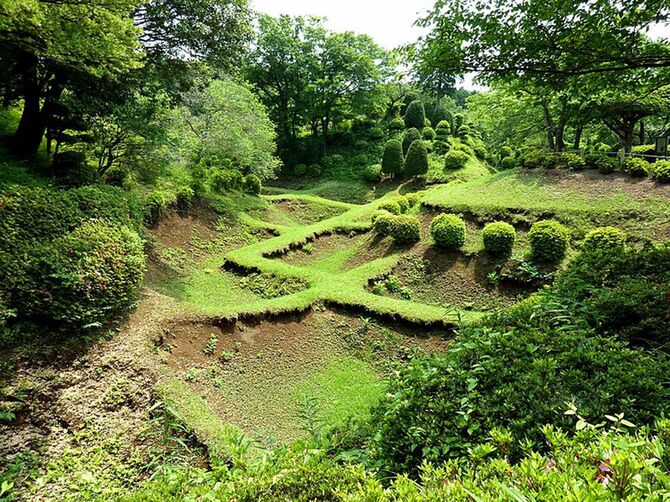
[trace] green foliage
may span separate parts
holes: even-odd
[[[178,208],[182,209],[186,209],[192,206],[195,197],[195,193],[193,189],[189,186],[180,186],[176,189],[175,196],[175,202]]]
[[[415,128],[418,130],[422,130],[425,126],[425,121],[426,119],[424,106],[421,101],[416,100],[411,102],[408,107],[404,119],[406,128]]]
[[[531,255],[534,260],[545,262],[557,262],[563,259],[568,248],[569,244],[569,234],[567,229],[557,221],[549,220],[545,220],[534,223],[528,235],[531,248]]]
[[[423,195],[423,192],[412,192],[414,193],[409,193],[405,195],[405,197],[408,202],[410,208],[416,207],[420,202]]]
[[[384,152],[382,163],[382,172],[393,177],[400,175],[403,171],[404,165],[403,148],[401,142],[397,140],[391,140],[387,142]]]
[[[390,234],[394,241],[399,244],[408,244],[421,240],[421,226],[418,217],[406,215],[397,215],[392,218],[390,230]]]
[[[155,225],[168,207],[168,200],[164,192],[158,190],[154,190],[146,195],[145,202],[145,222],[149,225]]]
[[[623,171],[632,176],[639,177],[643,177],[649,175],[651,168],[650,164],[646,161],[640,158],[636,157],[632,157],[628,156],[630,157],[626,157],[623,163]]]
[[[408,152],[411,145],[416,141],[422,139],[422,136],[418,128],[412,128],[404,132],[402,143],[403,155],[406,156]]]
[[[212,190],[219,193],[234,191],[242,189],[243,177],[239,171],[232,169],[221,169],[213,168],[210,172],[210,182]]]
[[[454,149],[451,149],[445,156],[444,165],[446,170],[452,170],[464,168],[469,158],[468,153]]]
[[[397,131],[402,130],[405,128],[405,123],[403,119],[399,117],[395,117],[390,121],[389,125],[389,129],[393,131]]]
[[[600,252],[619,251],[623,249],[625,245],[627,237],[626,232],[614,227],[609,226],[597,228],[589,232],[586,236],[583,243],[583,250],[586,252]]]
[[[500,167],[505,170],[509,169],[513,169],[516,165],[516,160],[515,158],[511,156],[507,156],[507,157],[502,158]]]
[[[509,157],[513,156],[513,150],[511,147],[507,146],[502,146],[500,150],[500,157],[503,158]]]
[[[392,200],[397,203],[400,209],[400,212],[404,214],[408,212],[411,206],[409,199],[405,196],[401,195],[397,197]]]
[[[382,177],[382,168],[381,164],[372,164],[374,165],[369,165],[364,168],[363,173],[363,178],[367,181],[375,183],[381,181]]]
[[[374,213],[372,217],[373,229],[376,233],[383,236],[387,236],[391,234],[391,230],[393,225],[395,215],[385,210],[379,210]]]
[[[23,315],[77,330],[97,327],[111,320],[129,308],[135,300],[141,284],[145,267],[142,241],[135,232],[123,226],[113,225],[100,221],[90,221],[63,237],[56,239],[52,244],[34,248],[34,255],[27,265],[18,296],[17,307]]]
[[[593,154],[588,154],[585,158],[586,166],[591,169],[595,169],[604,174],[609,174],[615,171],[618,166],[618,162],[617,159],[600,154],[595,153]]]
[[[249,174],[243,178],[242,183],[242,189],[247,193],[258,195],[261,193],[262,184],[261,179],[257,176],[253,174]]]
[[[579,155],[571,153],[563,153],[556,156],[554,160],[554,164],[558,169],[581,170],[586,167],[586,163],[584,159]]]
[[[494,222],[486,225],[482,232],[482,236],[485,250],[489,253],[500,256],[507,256],[511,254],[516,237],[516,232],[513,226],[505,222]]]
[[[658,379],[659,367],[670,369],[668,358],[629,349],[621,342],[599,337],[569,325],[561,325],[558,329],[528,327],[512,329],[468,328],[460,334],[446,354],[415,358],[391,378],[388,390],[372,417],[375,456],[387,470],[416,476],[422,463],[428,461],[437,463],[462,456],[486,443],[495,431],[508,430],[512,440],[525,440],[525,449],[542,447],[542,429],[548,422],[560,427],[570,427],[573,418],[565,414],[572,402],[586,420],[599,420],[603,415],[621,412],[634,423],[651,423],[657,415],[669,410],[669,391]],[[505,441],[503,453],[516,458],[520,455],[519,443]]]
[[[435,130],[435,136],[433,141],[433,145],[435,152],[442,155],[448,152],[450,148],[450,137],[451,127],[448,121],[444,121],[439,122]]]
[[[441,214],[433,219],[431,223],[431,234],[435,242],[438,246],[450,249],[455,249],[461,247],[465,243],[466,231],[465,222],[457,216],[452,214]]]
[[[666,183],[670,182],[670,160],[659,160],[652,164],[650,170],[652,178],[657,181],[662,183]]]
[[[100,180],[100,178],[96,170],[86,163],[85,155],[79,152],[63,152],[54,156],[52,166],[53,173],[60,185],[69,188],[84,186],[94,184]]]
[[[386,211],[392,214],[397,215],[401,214],[403,212],[399,202],[399,198],[397,199],[393,199],[383,202],[379,206],[378,204],[378,209],[381,210]]]
[[[424,175],[428,172],[428,153],[425,145],[422,140],[416,140],[411,145],[406,155],[404,173],[406,177],[414,177]]]
[[[295,176],[302,177],[306,175],[308,171],[308,169],[306,165],[301,163],[302,164],[296,164],[293,168],[293,172]]]
[[[536,149],[532,149],[525,153],[522,159],[522,163],[523,167],[530,169],[541,168],[546,168],[550,162],[550,154],[544,150]]]
[[[422,131],[422,136],[424,140],[432,141],[435,137],[436,133],[434,129],[431,127],[424,127]]]

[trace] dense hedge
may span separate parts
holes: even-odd
[[[435,242],[438,246],[450,249],[460,248],[464,243],[466,235],[466,227],[464,221],[456,215],[450,214],[441,214],[433,219],[431,223],[431,234]]]
[[[390,235],[391,229],[395,215],[385,210],[381,209],[372,214],[372,218],[373,230],[378,234],[384,236]]]
[[[426,118],[424,104],[420,101],[416,100],[411,102],[408,107],[404,119],[406,128],[415,128],[419,130],[423,129],[425,125]]]
[[[407,153],[407,156],[405,161],[404,174],[408,177],[414,177],[428,173],[428,153],[425,145],[422,140],[416,140],[411,145]]]
[[[445,169],[449,170],[453,170],[463,168],[466,164],[469,159],[469,156],[466,152],[454,149],[451,149],[445,156],[444,165]]]
[[[424,140],[431,141],[435,138],[435,130],[431,127],[425,127],[422,131],[422,136]]]
[[[406,215],[399,215],[392,218],[390,234],[394,241],[399,244],[406,244],[418,241],[421,239],[421,226],[417,217]]]
[[[664,183],[670,183],[670,160],[659,160],[654,163],[651,167],[651,177],[655,180]]]
[[[251,194],[258,195],[261,193],[262,183],[259,177],[253,174],[248,174],[243,178],[242,183],[242,189],[246,192]]]
[[[243,183],[243,177],[240,172],[234,169],[221,169],[215,168],[211,170],[210,177],[210,182],[212,190],[216,192],[221,193],[228,191],[241,190]]]
[[[385,148],[382,161],[382,172],[393,177],[402,174],[404,165],[403,151],[401,142],[397,140],[389,140],[386,145]]]
[[[569,243],[569,234],[566,228],[557,221],[549,220],[543,220],[533,224],[528,235],[531,248],[531,255],[534,260],[545,262],[557,262],[563,259],[566,253]]]
[[[402,210],[398,201],[394,199],[393,200],[389,200],[382,203],[378,206],[378,210],[383,210],[395,215],[401,214]]]
[[[423,139],[419,130],[415,128],[411,128],[406,131],[403,136],[402,143],[403,155],[407,156],[410,147],[415,141]]]
[[[618,251],[624,248],[627,237],[625,232],[615,227],[608,226],[597,228],[589,232],[586,236],[583,243],[583,250],[586,252],[599,252]]]
[[[381,164],[370,165],[365,167],[362,174],[363,178],[367,181],[372,182],[377,182],[381,180],[382,176],[382,168]]]
[[[507,157],[502,158],[500,167],[505,170],[512,169],[517,166],[516,165],[516,160],[515,158],[511,156],[507,156]]]
[[[514,227],[508,223],[504,222],[494,222],[486,225],[482,232],[483,243],[486,251],[494,255],[505,256],[511,254],[516,237],[516,232]]]

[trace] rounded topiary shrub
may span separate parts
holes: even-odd
[[[411,145],[416,141],[422,139],[422,136],[418,129],[414,128],[410,128],[404,133],[402,142],[403,154],[406,156],[408,152]]]
[[[418,204],[420,203],[421,199],[423,196],[423,192],[416,192],[414,193],[410,193],[404,196],[408,202],[410,207],[414,207]]]
[[[653,179],[659,182],[666,183],[670,182],[670,160],[659,160],[652,165],[651,170],[651,175]]]
[[[243,178],[242,185],[243,190],[247,193],[258,195],[261,191],[262,183],[259,177],[253,174],[249,174]]]
[[[29,316],[55,323],[61,326],[78,330],[97,327],[112,320],[130,307],[136,299],[145,269],[145,260],[142,241],[137,233],[124,226],[110,224],[100,221],[90,221],[63,237],[37,251],[27,267],[28,284],[22,294],[20,310]]]
[[[239,171],[232,169],[228,169],[222,170],[214,167],[210,174],[211,189],[218,193],[229,191],[240,190],[242,187],[242,182],[243,178],[241,173]]]
[[[378,210],[374,212],[372,218],[373,230],[378,234],[384,236],[390,235],[392,225],[396,215],[394,215],[385,210]]]
[[[421,228],[420,223],[417,217],[405,215],[402,215],[393,217],[391,224],[390,234],[394,241],[399,244],[406,244],[419,241],[421,237]]]
[[[402,146],[401,142],[397,140],[391,140],[386,143],[382,161],[382,172],[392,177],[399,175],[402,173],[404,166],[404,160]]]
[[[423,103],[417,100],[411,102],[408,107],[406,112],[404,121],[407,128],[415,128],[421,130],[425,125],[426,116],[425,115],[425,109]]]
[[[650,164],[646,161],[640,158],[634,157],[628,157],[624,160],[623,167],[623,171],[632,176],[639,177],[643,177],[648,175],[650,170]]]
[[[410,203],[407,197],[402,195],[401,195],[397,197],[393,200],[398,204],[401,213],[407,213],[410,208]]]
[[[382,178],[382,168],[380,164],[370,165],[365,167],[362,174],[363,178],[367,181],[372,182],[379,182]]]
[[[441,247],[452,249],[459,248],[464,244],[466,236],[466,227],[464,221],[456,215],[450,214],[442,214],[434,218],[431,224],[431,234],[436,244]]]
[[[511,147],[507,146],[503,146],[502,148],[501,146],[500,154],[501,158],[511,157],[513,155],[513,151]]]
[[[399,117],[394,117],[389,124],[389,129],[392,130],[401,130],[405,128],[405,123],[403,119]]]
[[[416,140],[411,144],[406,157],[404,171],[405,176],[414,178],[421,175],[425,175],[428,171],[428,153],[424,141],[420,140]]]
[[[543,150],[536,149],[527,151],[522,158],[522,163],[523,167],[530,169],[541,168],[547,167],[550,155]]]
[[[554,163],[556,167],[560,169],[577,170],[581,170],[586,167],[586,163],[584,159],[579,155],[572,153],[563,153],[557,156],[556,154]]]
[[[625,232],[615,227],[608,226],[594,229],[587,234],[583,243],[583,250],[586,252],[621,251],[625,246],[627,236]]]
[[[293,174],[300,177],[305,176],[307,173],[308,169],[306,165],[301,163],[302,164],[296,164],[293,168]]]
[[[445,162],[444,160],[445,169],[449,170],[453,170],[463,168],[466,164],[469,158],[469,156],[466,152],[458,150],[452,149],[445,156]]]
[[[378,210],[383,210],[395,215],[401,214],[402,210],[400,205],[398,201],[394,199],[394,200],[385,201],[378,206]]]
[[[425,140],[432,141],[435,137],[435,130],[431,127],[425,127],[422,132],[423,139]]]
[[[505,222],[494,222],[486,225],[482,232],[482,236],[485,250],[491,254],[501,256],[506,256],[511,254],[516,238],[516,232],[513,226]]]
[[[511,156],[507,156],[507,157],[502,158],[500,167],[505,170],[512,169],[517,166],[516,165],[516,160],[515,158]]]
[[[545,220],[534,223],[528,235],[531,248],[531,254],[532,258],[538,261],[549,262],[556,262],[562,260],[567,250],[569,243],[569,235],[568,231],[563,225],[556,221],[550,220]]]

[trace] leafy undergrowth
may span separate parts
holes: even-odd
[[[426,178],[426,183],[430,185],[457,182],[465,182],[470,181],[487,176],[492,172],[490,167],[483,161],[474,156],[470,157],[465,165],[462,169],[452,170],[444,168],[444,160],[443,156],[431,156],[429,164],[429,169]]]

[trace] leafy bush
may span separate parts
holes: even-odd
[[[433,219],[431,223],[431,234],[436,244],[444,248],[453,249],[461,247],[465,243],[466,231],[466,227],[464,221],[456,215],[450,214],[441,214]]]
[[[422,136],[424,140],[432,141],[435,137],[435,130],[431,127],[425,127],[422,131]]]
[[[362,174],[364,179],[370,182],[379,182],[382,178],[382,166],[379,164],[369,165],[369,166],[365,167]]]
[[[445,155],[445,169],[452,170],[463,168],[466,164],[469,159],[469,155],[465,152],[453,149]]]
[[[651,167],[651,177],[655,180],[659,182],[666,183],[670,182],[670,160],[659,160],[654,163]]]
[[[26,268],[24,281],[18,293],[18,308],[22,314],[37,319],[55,323],[63,327],[79,330],[98,326],[112,320],[131,306],[137,296],[145,268],[145,260],[142,241],[135,232],[126,227],[99,221],[90,221],[49,245],[38,246]]]
[[[545,262],[556,262],[562,260],[567,250],[569,243],[569,234],[566,228],[557,221],[549,220],[543,220],[533,224],[528,235],[531,248],[531,255],[534,260]]]
[[[581,170],[586,167],[586,163],[584,159],[579,155],[572,153],[564,153],[555,156],[554,164],[558,169]]]
[[[461,125],[458,129],[458,136],[462,139],[467,139],[472,132],[472,130],[470,126],[466,125]]]
[[[300,177],[302,177],[306,175],[308,170],[307,166],[304,164],[296,164],[293,169],[294,175]]]
[[[424,105],[421,101],[416,100],[411,102],[408,107],[404,119],[406,128],[415,128],[421,130],[425,125],[425,119],[426,121]]]
[[[501,159],[501,168],[505,170],[509,169],[513,169],[516,165],[516,160],[513,156],[508,156]]]
[[[244,192],[256,195],[259,195],[261,192],[262,185],[261,181],[259,177],[253,174],[249,174],[243,178],[242,183],[242,187]]]
[[[402,143],[403,153],[406,156],[408,152],[411,145],[416,141],[422,139],[421,133],[415,128],[411,128],[404,132]]]
[[[634,157],[626,157],[623,163],[623,171],[632,176],[639,177],[643,177],[648,175],[650,171],[650,164],[646,161],[640,158]]]
[[[394,241],[399,244],[406,244],[418,241],[421,239],[421,226],[417,217],[406,215],[393,216],[390,230],[390,234]]]
[[[386,201],[380,204],[378,207],[379,210],[383,210],[395,215],[401,214],[402,211],[399,203],[397,199]]]
[[[599,154],[588,154],[585,158],[586,165],[588,168],[595,169],[604,174],[609,174],[615,171],[618,165],[617,159],[609,157],[605,155]]]
[[[407,177],[414,177],[428,173],[428,153],[425,145],[422,140],[416,140],[411,145],[407,153],[407,156],[405,162],[404,172]]]
[[[525,153],[522,158],[522,166],[529,169],[544,168],[547,166],[549,160],[549,156],[547,152],[543,150],[536,149],[534,150],[530,150]]]
[[[69,151],[56,154],[53,159],[52,166],[52,170],[59,184],[66,187],[77,187],[94,184],[100,180],[98,173],[93,167],[86,163],[85,155],[80,152]]]
[[[586,252],[600,252],[617,251],[623,248],[625,245],[627,237],[625,232],[615,227],[608,226],[597,228],[589,232],[586,236],[583,243],[583,250]]]
[[[511,147],[507,146],[503,146],[502,148],[501,146],[500,154],[501,158],[504,158],[513,156],[513,151]]]
[[[518,328],[514,329],[467,328],[456,338],[446,354],[415,358],[392,376],[385,396],[373,413],[371,421],[374,425],[373,450],[385,469],[417,475],[420,466],[424,461],[439,462],[462,456],[486,443],[491,436],[507,435],[504,453],[516,458],[520,453],[518,440],[525,439],[526,447],[542,448],[542,429],[548,422],[560,427],[570,427],[573,418],[565,414],[572,402],[587,420],[597,421],[606,414],[623,413],[628,420],[639,424],[652,423],[655,417],[670,410],[670,389],[659,376],[670,370],[670,361],[665,357],[629,349],[621,341],[595,336],[591,332],[563,325],[555,329]]]
[[[403,130],[405,127],[405,123],[403,119],[399,117],[395,117],[389,124],[389,129],[392,130]]]
[[[189,186],[179,186],[175,192],[176,202],[177,207],[181,209],[185,209],[191,206],[193,202],[195,197],[195,193],[193,189]]]
[[[113,186],[121,187],[125,185],[128,180],[130,176],[129,170],[127,168],[120,166],[113,166],[105,173],[104,178],[105,182]]]
[[[486,225],[482,232],[484,247],[486,251],[494,255],[506,256],[511,254],[514,244],[516,236],[515,228],[511,225],[505,222],[494,222]]]
[[[403,172],[404,162],[402,144],[397,140],[391,140],[387,142],[384,152],[382,163],[382,172],[393,177],[399,175]]]
[[[407,197],[402,195],[401,195],[397,197],[393,200],[398,204],[401,213],[407,213],[410,208],[410,203]]]
[[[373,213],[372,220],[373,226],[373,230],[378,234],[385,236],[390,235],[395,215],[385,210],[378,210]]]
[[[436,153],[440,154],[444,154],[448,152],[450,148],[450,134],[451,128],[449,122],[442,120],[437,126],[435,130],[435,136],[433,142],[433,147]]]
[[[147,194],[145,201],[145,224],[152,225],[156,224],[167,208],[168,200],[165,194],[157,189]]]
[[[415,207],[420,201],[424,193],[420,192],[416,192],[414,193],[410,193],[405,195],[406,200],[408,201],[409,207]]]
[[[631,153],[635,154],[646,155],[650,155],[652,156],[656,154],[656,144],[647,144],[645,145],[636,145],[631,148]]]
[[[242,190],[242,182],[243,178],[241,173],[234,169],[219,169],[215,168],[211,171],[210,180],[212,190],[218,193],[222,193],[228,191]]]

